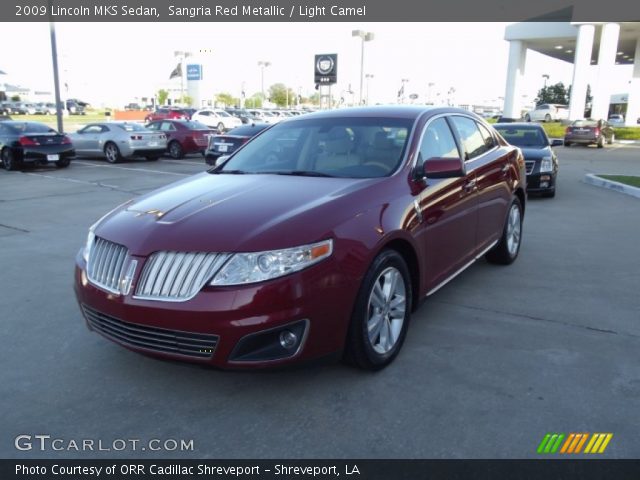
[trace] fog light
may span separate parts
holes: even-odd
[[[297,337],[294,333],[289,330],[285,330],[280,333],[279,339],[280,343],[283,348],[290,349],[294,347],[297,343]]]
[[[540,182],[540,187],[543,188],[547,187],[549,186],[549,182]]]

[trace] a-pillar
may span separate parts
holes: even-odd
[[[503,113],[503,117],[520,119],[521,115],[521,104],[520,87],[525,70],[526,56],[526,46],[521,40],[511,40],[510,44],[505,99]]]
[[[628,99],[627,111],[625,117],[625,124],[628,126],[637,126],[637,122],[640,117],[640,37],[636,41],[635,54],[632,78],[629,84]]]
[[[574,58],[574,64],[569,113],[570,120],[584,119],[584,115],[588,80],[588,71],[591,59],[595,29],[594,25],[590,24],[579,25],[577,41]]]
[[[598,77],[596,86],[593,96],[593,104],[591,118],[596,119],[608,119],[611,96],[611,87],[614,71],[620,29],[620,25],[616,23],[608,23],[603,25],[600,43],[598,59]]]

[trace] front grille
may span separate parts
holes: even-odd
[[[535,165],[535,162],[533,161],[527,161],[525,162],[526,168],[526,174],[528,175],[532,173],[534,169]]]
[[[136,290],[136,298],[167,301],[184,301],[188,300],[197,294],[229,257],[229,254],[173,252],[163,251],[152,254],[146,262]]]
[[[113,293],[119,293],[119,286],[128,252],[126,247],[106,240],[99,237],[95,237],[89,256],[87,268],[87,274],[88,278],[92,283]]]
[[[214,352],[219,339],[218,335],[186,332],[154,327],[127,322],[99,312],[83,304],[82,309],[87,320],[92,328],[111,340],[125,345],[156,352],[176,354],[199,358],[211,358]]]

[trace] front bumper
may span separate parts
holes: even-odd
[[[215,288],[206,287],[190,300],[183,302],[171,302],[137,299],[134,294],[144,259],[138,258],[138,269],[129,295],[114,295],[91,284],[87,279],[84,260],[80,251],[76,259],[75,280],[75,292],[89,328],[129,349],[155,356],[206,364],[223,368],[255,368],[286,364],[323,357],[342,350],[359,284],[348,280],[339,273],[335,261],[331,258],[305,270],[278,279],[246,286]],[[304,323],[304,328],[300,331],[300,343],[289,356],[274,359],[264,356],[247,355],[246,339],[257,334],[269,335],[276,330]],[[149,340],[164,335],[179,337],[174,343],[185,348],[170,351]],[[125,331],[127,336],[105,333],[105,329],[96,327],[96,318],[101,316],[111,332]],[[203,343],[192,340],[201,335]],[[239,350],[243,352],[241,360],[238,355]]]
[[[527,176],[527,193],[538,193],[554,191],[555,190],[556,182],[557,172],[547,172],[543,173],[533,173]]]

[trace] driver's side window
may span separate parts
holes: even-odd
[[[418,167],[421,168],[423,164],[433,158],[455,158],[460,159],[460,154],[452,132],[445,118],[438,118],[429,124],[423,136],[420,148],[419,163]]]

